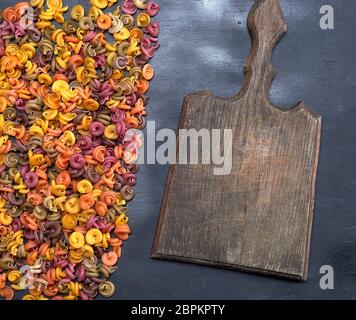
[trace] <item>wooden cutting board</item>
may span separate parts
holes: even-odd
[[[311,232],[321,129],[321,118],[310,111],[303,102],[288,110],[280,110],[269,101],[269,89],[275,73],[271,63],[272,52],[279,39],[286,33],[287,28],[278,0],[259,0],[250,11],[248,23],[252,41],[252,48],[245,69],[245,77],[242,89],[236,97],[226,99],[213,96],[209,91],[189,95],[185,98],[179,129],[232,129],[232,173],[226,176],[216,176],[213,171],[214,165],[170,165],[169,173],[152,251],[152,257],[218,266],[303,280],[307,280]]]

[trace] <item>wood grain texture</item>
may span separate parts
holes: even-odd
[[[171,165],[169,172],[151,257],[212,265],[262,273],[302,280],[307,280],[316,177],[320,144],[321,118],[310,111],[302,102],[287,111],[280,110],[269,101],[269,89],[275,73],[271,63],[272,49],[287,30],[278,0],[259,0],[251,10],[247,21],[253,43],[245,69],[245,81],[238,96],[227,99],[216,97],[206,91],[185,97],[179,129],[233,129],[232,174],[225,176],[215,176],[213,172],[214,165]]]

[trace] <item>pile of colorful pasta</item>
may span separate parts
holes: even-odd
[[[61,299],[72,300],[91,300],[99,294],[107,298],[114,294],[115,286],[108,278],[116,269],[123,241],[127,240],[130,232],[126,205],[133,197],[136,180],[138,149],[141,144],[140,131],[145,125],[147,93],[154,71],[148,63],[158,48],[159,24],[150,20],[159,12],[159,5],[149,0],[96,0],[91,0],[87,11],[80,4],[68,9],[60,0],[34,0],[16,4],[3,10],[0,15],[0,297],[13,300],[15,290],[26,290],[23,300]]]

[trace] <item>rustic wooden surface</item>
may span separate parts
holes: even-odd
[[[270,85],[275,73],[271,63],[272,50],[287,28],[278,0],[260,0],[249,13],[248,24],[252,40],[252,47],[245,69],[245,80],[239,95],[225,100],[205,92],[186,96],[181,117],[180,129],[233,129],[232,173],[226,176],[216,176],[213,172],[214,165],[172,165],[169,172],[166,188],[152,252],[154,258],[170,259],[233,268],[302,280],[307,280],[311,229],[314,205],[315,183],[319,153],[321,118],[312,112],[302,103],[289,110],[280,110],[269,101]]]

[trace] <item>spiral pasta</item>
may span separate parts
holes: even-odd
[[[70,8],[61,0],[32,0],[28,3],[21,2],[4,9],[0,17],[0,297],[9,300],[14,298],[14,291],[28,290],[23,300],[92,300],[99,294],[109,298],[115,293],[115,285],[107,279],[115,272],[124,241],[128,239],[130,232],[127,202],[133,199],[136,180],[138,150],[142,144],[139,132],[131,129],[144,129],[146,112],[147,92],[155,71],[148,62],[158,48],[159,25],[153,18],[159,10],[159,5],[149,0],[123,0],[113,9],[118,0],[89,0],[90,6],[87,11],[80,3]]]

